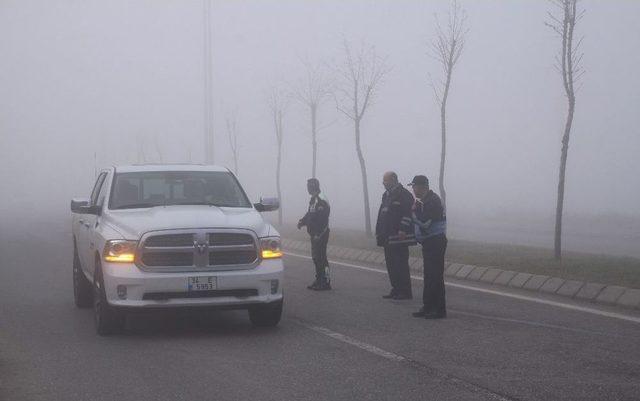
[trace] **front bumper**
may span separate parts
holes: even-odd
[[[283,271],[283,263],[281,259],[262,260],[257,267],[246,270],[223,271],[213,272],[191,272],[169,273],[146,272],[142,271],[133,263],[113,263],[103,262],[102,267],[105,290],[108,303],[116,307],[153,308],[207,306],[232,307],[241,307],[256,304],[276,302],[282,299]],[[188,277],[202,277],[215,276],[217,280],[217,288],[219,292],[216,296],[195,298],[176,296],[175,294],[188,294]],[[174,294],[166,299],[148,299],[150,294]],[[242,294],[238,296],[234,295],[235,290],[252,292],[252,295]],[[126,287],[126,296],[122,297],[122,286]],[[273,289],[274,279],[278,281],[277,290]],[[120,294],[117,290],[120,285]]]

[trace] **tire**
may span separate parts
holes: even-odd
[[[99,260],[96,260],[96,267],[94,275],[93,295],[94,315],[96,331],[98,335],[105,336],[119,333],[123,330],[125,321],[125,314],[107,303],[103,277]]]
[[[90,308],[93,304],[93,287],[91,282],[86,277],[82,270],[81,264],[78,255],[77,247],[74,242],[73,269],[73,281],[74,301],[77,308]]]
[[[283,308],[283,301],[281,300],[276,302],[264,305],[258,305],[250,307],[248,311],[251,323],[256,327],[275,327],[281,319]]]

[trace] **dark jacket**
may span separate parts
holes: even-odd
[[[397,235],[400,230],[408,234],[413,234],[412,217],[412,209],[414,201],[413,195],[405,188],[400,183],[390,191],[387,191],[383,194],[376,225],[376,233],[377,245],[382,246],[387,245],[389,237]]]
[[[414,211],[413,214],[415,219],[416,237],[423,239],[440,235],[446,235],[446,215],[440,198],[436,193],[429,189],[429,192],[421,199],[415,201]]]
[[[308,233],[313,237],[321,236],[328,228],[329,223],[330,207],[329,203],[325,200],[316,195],[311,197],[309,204],[308,211],[300,221],[300,226],[306,226]]]

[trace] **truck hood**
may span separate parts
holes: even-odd
[[[237,228],[253,230],[259,238],[271,235],[278,235],[277,231],[269,224],[265,222],[259,212],[252,208],[234,208],[199,205],[176,205],[174,206],[160,206],[151,208],[137,209],[110,210],[102,216],[103,222],[111,226],[116,230],[126,239],[138,239],[145,233],[151,231],[174,229],[209,228]]]

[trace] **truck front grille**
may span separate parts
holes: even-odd
[[[143,270],[173,272],[180,271],[202,271],[246,269],[256,267],[259,258],[257,237],[251,231],[238,229],[230,230],[200,229],[202,230],[178,230],[170,232],[165,231],[148,233],[143,236],[139,250],[138,266]]]
[[[145,265],[150,267],[155,266],[163,267],[168,266],[194,266],[194,260],[193,253],[179,252],[145,252],[142,257],[142,260]]]
[[[208,237],[209,237],[209,244],[212,246],[242,245],[252,245],[254,242],[252,237],[248,235],[244,234],[236,233],[210,233]]]
[[[165,247],[188,246],[192,246],[193,244],[194,238],[193,234],[165,234],[163,235],[158,235],[152,236],[147,238],[145,242],[145,246],[152,247]]]
[[[242,250],[233,252],[227,251],[213,251],[209,252],[209,265],[212,266],[231,265],[242,264],[251,264],[257,259],[257,255],[255,250]]]
[[[143,300],[162,300],[188,298],[208,298],[227,297],[246,298],[259,295],[257,289],[236,289],[234,290],[212,290],[204,291],[182,292],[158,292],[144,293]]]

